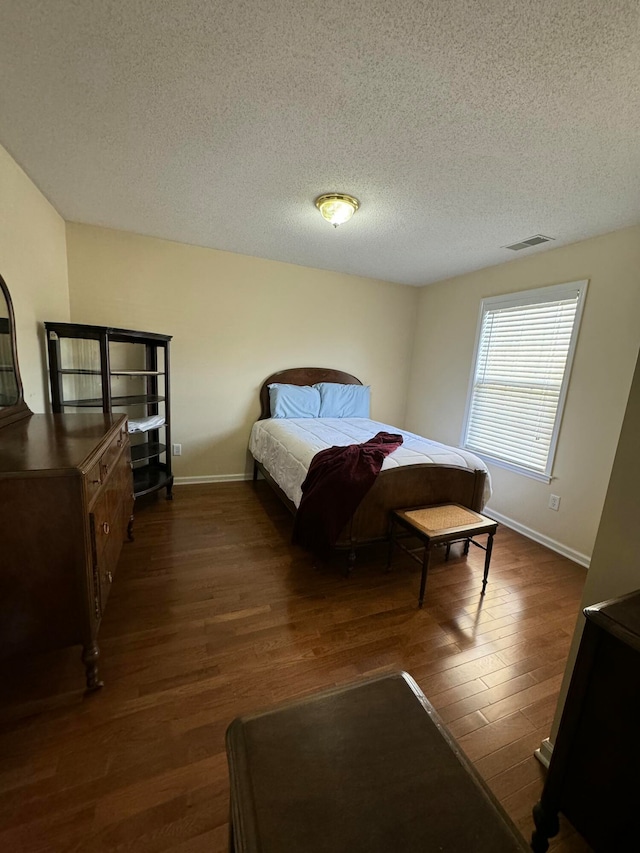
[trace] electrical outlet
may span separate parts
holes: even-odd
[[[551,510],[558,511],[560,506],[560,502],[561,498],[556,495],[550,495],[548,505]]]
[[[172,446],[172,455],[175,456],[181,456],[182,452],[182,448],[181,444],[175,442]]]

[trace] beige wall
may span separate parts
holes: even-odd
[[[67,232],[71,317],[74,322],[116,326],[172,334],[172,442],[181,443],[183,455],[173,460],[176,477],[245,474],[248,470],[247,446],[250,428],[258,413],[258,389],[265,378],[274,371],[295,366],[323,366],[345,369],[372,386],[372,417],[401,426],[404,419],[414,325],[419,292],[416,288],[307,268],[89,226],[68,223]]]
[[[613,467],[591,562],[584,590],[580,609],[617,596],[640,589],[640,536],[638,486],[640,482],[640,454],[638,450],[638,440],[640,436],[640,358],[637,364]],[[567,691],[584,625],[584,617],[579,615],[550,739],[554,743]]]
[[[16,318],[18,353],[26,402],[34,412],[46,411],[49,399],[45,346],[42,320],[69,320],[69,295],[68,291],[65,222],[5,150],[0,145],[0,271],[10,290]]]
[[[551,483],[547,484],[491,465],[494,490],[490,508],[562,546],[579,559],[591,555],[640,343],[640,227],[635,227],[516,260],[432,285],[421,290],[407,411],[407,428],[451,444],[460,442],[481,298],[575,280],[590,279]],[[548,497],[552,493],[561,496],[560,512],[548,510]]]

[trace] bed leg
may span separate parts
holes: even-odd
[[[352,545],[349,551],[345,573],[346,577],[350,577],[356,560],[356,553],[355,549]]]
[[[257,461],[254,460],[253,469],[253,482],[256,482],[258,478],[258,466]]]
[[[395,542],[395,535],[394,537],[395,529],[393,519],[390,521],[389,532],[389,541],[387,557],[387,561],[385,569],[385,573],[390,573],[391,571],[392,560]]]

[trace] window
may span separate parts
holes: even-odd
[[[475,355],[464,427],[463,446],[501,465],[549,482],[587,284],[586,280],[482,300]]]

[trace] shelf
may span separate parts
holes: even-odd
[[[172,336],[156,333],[102,326],[55,322],[45,322],[45,327],[50,340],[55,340],[59,338],[71,338],[91,340],[106,340],[118,342],[146,344],[150,346],[163,346],[172,340]]]
[[[158,490],[171,484],[173,478],[167,471],[165,466],[160,467],[150,465],[133,469],[133,476],[134,494],[136,498],[141,496]]]
[[[164,376],[166,372],[162,371],[146,370],[141,369],[139,370],[111,370],[109,374],[112,376],[146,377]]]
[[[148,424],[149,419],[165,421],[149,429],[132,432],[131,455],[133,470],[134,493],[136,497],[165,488],[169,499],[173,480],[172,473],[169,382],[169,344],[172,336],[110,327],[67,323],[45,322],[50,379],[52,408],[54,413],[91,410],[107,413],[125,412],[132,420]],[[66,349],[73,341],[96,342],[71,350]]]
[[[111,403],[112,407],[128,406],[137,404],[146,405],[154,404],[165,401],[165,396],[149,395],[129,395],[125,396],[115,396],[111,398]],[[69,407],[103,407],[103,402],[102,398],[90,398],[92,399],[69,400],[65,400],[62,405]]]
[[[137,462],[153,458],[158,456],[166,451],[166,445],[158,442],[146,442],[131,446],[131,458],[133,462]]]

